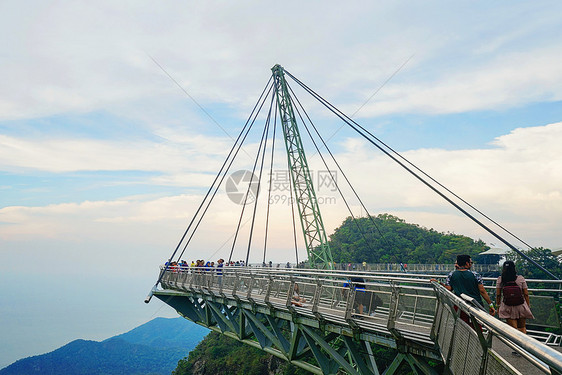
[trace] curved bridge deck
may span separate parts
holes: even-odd
[[[559,353],[538,341],[518,336],[515,330],[450,293],[438,285],[429,283],[429,275],[384,274],[297,269],[249,268],[224,267],[223,271],[196,269],[169,269],[162,275],[161,284],[164,290],[155,290],[154,295],[177,310],[183,317],[233,338],[266,351],[314,373],[336,373],[342,370],[348,373],[379,374],[372,343],[396,349],[399,353],[385,373],[391,374],[405,364],[418,373],[489,374],[556,373],[562,369],[562,358]],[[454,305],[467,312],[480,329],[475,329],[458,318]],[[510,354],[510,350],[520,351],[524,357],[504,358],[498,352]],[[553,335],[545,334],[543,341],[555,342],[560,339]],[[301,301],[293,299],[297,287]],[[511,362],[526,371],[520,373]],[[437,367],[429,365],[430,361],[440,363]],[[524,341],[533,343],[525,348]]]

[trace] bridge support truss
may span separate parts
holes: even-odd
[[[352,308],[356,295],[352,288],[344,288],[341,281],[318,280],[306,280],[291,276],[279,278],[270,275],[239,272],[221,275],[220,280],[217,275],[193,272],[179,273],[167,272],[161,280],[165,290],[154,291],[155,296],[172,307],[185,318],[219,333],[265,351],[315,374],[333,374],[340,373],[374,375],[380,374],[373,351],[377,345],[398,350],[399,354],[387,374],[392,374],[402,366],[409,366],[417,374],[437,374],[427,363],[428,360],[439,361],[438,352],[430,344],[401,343],[402,335],[393,323],[390,330],[387,324],[378,324],[376,330],[365,330],[356,323],[357,315]],[[292,305],[291,298],[297,280],[309,303],[301,307]],[[394,295],[403,301],[394,300],[393,293],[388,292],[389,306],[404,305],[404,300],[397,291]],[[400,316],[400,307],[388,309],[381,307],[381,314],[392,311]]]
[[[231,301],[226,303],[220,297],[212,301],[203,299],[198,295],[186,296],[163,294],[158,292],[154,294],[179,312],[182,316],[198,324],[254,347],[258,348],[315,374],[336,374],[340,368],[351,374],[378,374],[378,369],[373,368],[374,361],[367,352],[366,348],[361,348],[359,343],[349,337],[333,332],[326,331],[319,326],[318,322],[310,321],[305,323],[299,318],[295,318],[290,314],[276,314],[272,311],[262,312],[258,309]]]
[[[373,344],[398,349],[393,338],[369,335],[347,327],[324,323],[315,319],[302,317],[290,312],[285,312],[268,307],[263,307],[240,301],[225,299],[219,296],[211,297],[205,294],[195,293],[171,293],[167,291],[157,291],[154,295],[172,307],[185,318],[248,345],[258,348],[315,374],[335,374],[344,372],[349,374],[376,375],[380,374],[373,352]],[[427,359],[405,351],[396,357],[386,374],[393,374],[403,365],[409,366],[418,374],[438,374],[427,363]]]
[[[272,69],[279,112],[281,120],[288,160],[289,169],[297,206],[310,264],[312,268],[333,269],[333,259],[321,215],[316,195],[298,127],[288,86],[285,80],[284,71],[280,65],[275,65]]]
[[[401,286],[399,280],[364,274],[366,290],[361,292],[343,284],[350,275],[316,270],[291,270],[246,268],[221,271],[221,275],[200,270],[166,271],[161,280],[162,290],[155,290],[154,295],[172,307],[183,317],[224,335],[265,351],[315,374],[380,374],[372,348],[378,345],[396,350],[397,354],[393,361],[385,370],[386,375],[396,374],[405,365],[416,374],[436,374],[471,375],[502,374],[509,375],[542,373],[557,375],[562,373],[562,354],[518,331],[454,295],[436,283],[429,288],[427,280],[420,280],[420,286],[415,286],[415,279],[405,277]],[[511,350],[517,350],[525,360],[524,371],[519,371],[505,358],[511,358]],[[294,303],[294,293],[297,283],[306,303]],[[472,319],[470,325],[459,318],[460,309]],[[358,309],[358,301],[364,308]]]

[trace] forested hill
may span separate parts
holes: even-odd
[[[387,214],[381,214],[375,217],[367,217],[355,219],[348,217],[340,227],[336,228],[329,241],[335,263],[360,263],[364,262],[371,263],[423,263],[427,264],[436,263],[454,263],[457,254],[468,254],[474,257],[479,253],[489,249],[482,240],[474,240],[466,236],[450,233],[443,233],[414,224],[406,223],[403,219]]]
[[[212,331],[194,350],[189,353],[189,357],[179,361],[177,367],[172,373],[172,375],[287,375],[306,375],[310,373],[261,350],[242,343],[236,340]]]

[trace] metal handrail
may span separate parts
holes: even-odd
[[[442,295],[446,296],[452,303],[470,315],[475,317],[486,329],[493,332],[499,337],[509,340],[517,346],[523,349],[559,372],[562,372],[562,353],[555,350],[495,318],[480,308],[472,306],[463,299],[452,293],[436,282],[432,282],[433,287]]]
[[[327,270],[304,268],[277,268],[250,266],[243,267],[239,266],[226,266],[222,268],[223,272],[234,271],[238,271],[254,273],[295,275],[294,274],[315,276],[322,275],[326,277],[340,277],[359,276],[375,280],[398,280],[406,282],[413,282],[429,284],[429,279],[434,278],[443,278],[444,274],[421,274],[404,272],[394,273],[374,271],[356,270],[349,271],[345,270]],[[538,283],[556,285],[562,285],[562,280],[526,279],[527,284],[534,284]],[[207,272],[204,267],[185,267],[177,270],[176,272]],[[538,291],[561,292],[559,289],[538,289],[529,288],[530,291]],[[496,281],[497,277],[483,277],[483,281]],[[495,288],[495,285],[486,285],[485,288]],[[216,267],[209,272],[216,272]],[[161,265],[161,270],[165,267]]]
[[[306,285],[312,286],[311,290],[318,286],[331,289],[350,289],[343,287],[344,283],[349,282],[350,275],[332,271],[302,270],[273,269],[249,267],[231,267],[222,269],[223,279],[236,274],[242,279],[253,280],[257,278],[269,279],[273,276],[277,280],[284,280],[291,283],[298,282],[301,286]],[[199,284],[205,280],[204,276],[213,279],[216,270],[207,270],[203,267],[191,268],[187,267],[182,270],[181,268],[168,268],[165,272],[169,275],[163,278],[163,284],[174,289],[181,289],[177,282],[179,274],[193,275],[192,280]],[[383,291],[378,288],[392,289],[394,284],[391,278],[369,275],[361,275],[366,280],[363,284],[369,288],[366,292],[372,295],[378,294],[382,295],[389,294],[391,291]],[[426,281],[410,278],[401,280],[411,283],[416,283],[417,285],[407,287],[413,297],[422,298],[435,298],[433,290]],[[255,295],[247,287],[243,296],[236,290],[231,291],[233,295],[247,300]],[[314,310],[318,309],[318,300],[309,295],[309,300],[315,302],[310,307]],[[354,299],[345,298],[347,308],[353,305]],[[285,295],[292,296],[292,289],[289,289]],[[263,301],[268,300],[269,296],[263,294]],[[210,290],[209,285],[205,285],[203,289]],[[404,297],[411,296],[407,293],[403,293]],[[341,297],[340,302],[345,299]],[[353,314],[360,317],[360,314]],[[318,290],[313,290],[313,294]]]

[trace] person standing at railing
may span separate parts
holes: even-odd
[[[534,319],[530,306],[530,302],[527,284],[523,276],[517,275],[515,265],[513,261],[507,261],[503,263],[502,274],[498,278],[496,282],[496,302],[499,307],[499,318],[506,319],[506,323],[522,332],[526,334],[526,319]]]
[[[189,267],[186,261],[185,260],[181,260],[180,265],[179,263],[180,269],[180,271],[183,272],[187,272]]]
[[[369,302],[369,298],[366,291],[365,284],[365,280],[360,277],[352,277],[343,284],[344,289],[342,289],[344,299],[347,298],[347,288],[353,288],[355,292],[355,297],[353,302],[353,306],[356,310],[359,315],[364,315],[364,308]]]
[[[223,274],[224,258],[223,260],[222,258],[217,261],[217,265],[216,272],[219,286],[222,286],[222,278]]]

